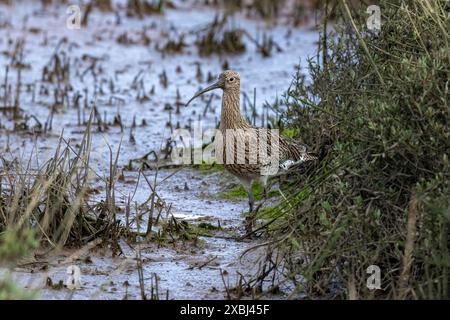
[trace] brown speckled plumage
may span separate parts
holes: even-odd
[[[250,136],[256,136],[259,142],[259,132],[258,128],[253,127],[245,120],[240,111],[240,76],[236,71],[227,70],[220,75],[216,83],[198,92],[188,103],[200,95],[208,91],[219,88],[223,90],[221,116],[221,120],[219,129],[223,137],[223,149],[224,153],[223,158],[225,169],[237,177],[245,187],[249,195],[250,212],[253,212],[253,196],[251,188],[251,184],[253,180],[258,180],[266,186],[267,176],[261,175],[261,167],[265,165],[264,160],[259,158],[259,154],[254,155],[250,154],[249,149],[249,142],[245,146],[245,164],[239,164],[235,162],[228,165],[226,155],[233,151],[235,161],[237,156],[236,143],[227,142],[227,130],[233,130],[239,135],[238,139],[246,139]],[[285,169],[292,164],[298,165],[304,162],[317,160],[317,157],[307,152],[306,146],[297,143],[279,136],[279,162],[282,168],[285,163]],[[267,142],[269,146],[271,145],[274,135],[269,129]],[[256,164],[249,164],[249,159],[253,156],[257,159]],[[270,147],[268,147],[268,155],[270,156]]]

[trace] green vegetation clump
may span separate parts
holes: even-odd
[[[450,132],[449,75],[450,58],[449,35],[449,2],[444,0],[430,1],[403,0],[398,2],[380,1],[382,17],[380,32],[368,31],[366,25],[368,14],[363,10],[354,10],[344,1],[334,9],[336,17],[343,17],[336,26],[335,36],[326,35],[321,38],[321,52],[316,61],[309,60],[311,83],[305,83],[299,73],[286,95],[285,127],[312,145],[320,143],[320,137],[329,137],[332,142],[329,152],[314,171],[295,180],[289,196],[275,210],[282,216],[269,231],[278,241],[268,250],[280,250],[285,253],[284,266],[286,273],[296,286],[293,297],[301,293],[313,297],[348,298],[449,299],[450,241]],[[372,265],[379,266],[381,273],[381,288],[373,291],[367,287],[368,269]],[[306,280],[299,283],[299,274]]]
[[[16,230],[7,230],[1,233],[0,234],[0,261],[3,263],[9,263],[18,259],[28,254],[30,250],[35,249],[38,245],[36,240],[35,233],[33,229],[25,229],[20,231]]]
[[[7,230],[0,233],[0,266],[3,270],[0,269],[0,300],[7,300],[30,299],[35,298],[35,292],[33,291],[22,289],[16,284],[11,274],[11,270],[19,259],[29,254],[31,250],[35,249],[38,245],[35,237],[35,233],[33,229],[26,229],[20,230]]]
[[[28,300],[33,299],[37,296],[35,292],[30,292],[30,290],[26,290],[21,288],[16,285],[13,278],[9,275],[2,275],[2,279],[0,279],[0,300]]]

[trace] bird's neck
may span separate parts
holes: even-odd
[[[241,114],[240,109],[240,94],[239,90],[224,90],[222,99],[221,122],[221,129],[231,129],[246,128],[250,126]]]

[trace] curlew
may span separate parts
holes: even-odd
[[[257,128],[250,125],[242,115],[240,111],[240,75],[234,71],[228,70],[221,73],[216,82],[196,93],[188,102],[186,106],[193,100],[206,92],[216,89],[223,89],[220,123],[219,129],[220,139],[215,138],[216,150],[216,159],[219,152],[223,152],[222,160],[226,170],[238,178],[248,194],[250,221],[254,222],[254,196],[252,190],[252,181],[258,181],[264,186],[264,194],[267,195],[267,180],[273,170],[264,170],[273,165],[272,160],[276,159],[276,169],[288,170],[293,166],[300,166],[304,163],[317,160],[316,156],[307,151],[307,147],[279,136],[276,131]],[[243,148],[239,149],[237,140],[244,141]],[[240,157],[245,161],[236,161]]]

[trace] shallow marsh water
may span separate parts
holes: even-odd
[[[67,141],[74,145],[80,142],[86,127],[78,122],[88,118],[94,103],[108,128],[100,132],[95,129],[92,138],[92,164],[99,176],[107,176],[109,169],[109,144],[116,153],[121,140],[119,167],[123,168],[132,159],[140,158],[152,150],[159,152],[176,127],[183,128],[200,119],[205,129],[214,128],[220,117],[220,92],[215,93],[209,109],[204,112],[208,97],[195,101],[188,109],[181,106],[178,114],[176,104],[186,102],[199,88],[207,85],[209,73],[215,78],[226,61],[231,69],[240,72],[242,92],[255,101],[258,114],[262,114],[264,101],[272,102],[288,88],[296,65],[300,62],[305,66],[307,57],[315,54],[318,34],[305,28],[295,28],[281,24],[274,26],[236,14],[228,22],[229,26],[242,28],[255,37],[266,32],[282,48],[282,52],[273,51],[271,57],[263,58],[251,41],[245,40],[246,51],[238,55],[215,55],[200,58],[195,45],[196,32],[212,22],[217,11],[194,1],[176,1],[174,9],[166,9],[162,15],[153,15],[142,19],[125,17],[124,10],[119,10],[120,25],[114,13],[102,13],[96,9],[90,16],[88,25],[79,30],[71,30],[66,27],[66,5],[51,5],[44,9],[39,1],[21,1],[9,6],[0,3],[0,52],[12,52],[20,38],[25,42],[22,61],[28,67],[22,70],[20,105],[23,115],[35,116],[43,125],[49,117],[53,99],[53,85],[42,81],[42,72],[56,51],[68,59],[70,66],[70,102],[78,92],[81,96],[80,109],[67,105],[58,106],[53,118],[51,131],[34,135],[32,129],[14,132],[11,118],[0,112],[0,151],[6,159],[21,159],[25,164],[31,156],[35,165],[41,164],[52,155],[62,132]],[[157,276],[158,298],[181,299],[222,299],[226,297],[224,281],[231,287],[235,286],[240,276],[249,277],[256,272],[264,251],[257,249],[240,259],[242,253],[257,244],[259,240],[239,241],[232,239],[244,233],[242,213],[248,208],[246,199],[223,199],[217,196],[234,184],[234,179],[221,171],[203,172],[197,169],[184,167],[174,175],[175,168],[158,171],[158,179],[173,175],[158,186],[158,194],[165,203],[171,205],[171,213],[179,219],[198,224],[204,222],[214,225],[220,224],[223,229],[207,237],[200,237],[200,242],[195,246],[188,242],[161,246],[155,243],[141,244],[144,278],[148,295]],[[14,275],[18,282],[30,288],[37,288],[39,297],[54,299],[123,299],[137,299],[141,298],[136,263],[136,247],[121,243],[124,255],[114,258],[108,249],[92,248],[74,261],[68,259],[77,249],[66,249],[56,255],[49,255],[18,267]],[[137,170],[124,170],[124,181],[117,183],[119,201],[124,203],[130,194],[134,194],[133,200],[140,205],[147,200],[151,190],[142,180],[136,189]],[[72,264],[80,265],[82,275],[82,287],[74,291],[53,288],[46,283],[48,276],[54,283],[67,278],[66,267]],[[160,46],[184,33],[186,46],[182,53],[162,53],[155,48],[156,43]],[[10,69],[6,77],[6,66],[11,64],[11,56],[3,53],[0,57],[0,82],[6,79],[13,89],[17,79],[16,70]],[[143,29],[150,40],[149,44],[138,43],[124,45],[117,42],[125,33],[131,41],[140,41]],[[112,124],[119,114],[123,126]],[[126,1],[118,1],[114,4],[123,9]],[[146,173],[151,179],[156,172],[150,170]],[[32,128],[36,120],[30,119],[28,124]],[[259,115],[255,124],[260,125],[262,121]],[[38,94],[45,88],[50,94]],[[99,186],[101,180],[92,182]],[[90,72],[92,65],[96,75]]]

